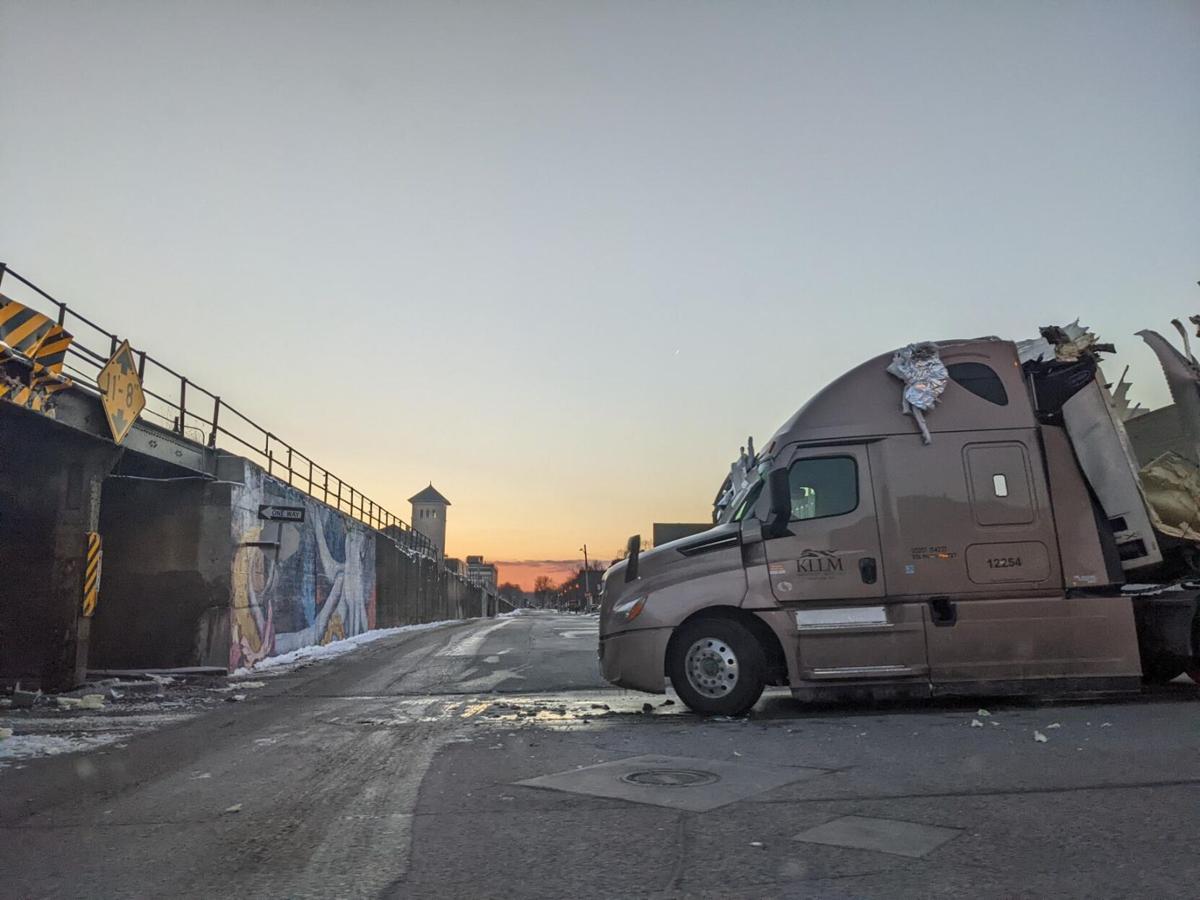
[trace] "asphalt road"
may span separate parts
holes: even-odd
[[[989,701],[984,716],[973,703],[806,709],[783,694],[768,695],[747,720],[701,720],[663,698],[611,690],[596,674],[594,618],[535,614],[401,635],[271,680],[241,703],[227,704],[99,752],[41,759],[0,771],[0,897],[723,897],[1196,897],[1200,891],[1200,689],[1185,683],[1131,702],[1039,704]]]

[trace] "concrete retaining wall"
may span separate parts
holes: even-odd
[[[109,478],[104,487],[101,530],[105,537],[104,578],[93,630],[90,668],[160,668],[206,665],[245,667],[272,656],[385,627],[489,615],[483,593],[433,560],[418,556],[383,534],[311,498],[239,457],[223,456],[218,481]],[[304,523],[265,521],[258,516],[260,505],[304,507]]]
[[[228,659],[230,616],[230,506],[232,486],[199,479],[159,480],[116,476],[104,480],[99,529],[104,538],[105,561],[99,601],[91,635],[90,668],[225,666]]]

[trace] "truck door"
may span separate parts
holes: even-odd
[[[887,514],[879,523],[886,553],[884,566],[892,596],[926,603],[926,641],[933,691],[947,693],[976,691],[981,683],[1068,676],[1101,668],[1112,646],[1102,634],[1103,619],[1088,615],[1088,602],[1064,598],[1059,552],[1037,435],[1031,430],[996,430],[940,434],[926,447],[898,438],[886,438],[870,446],[871,465],[880,478],[878,497]]]
[[[791,514],[788,533],[764,542],[770,587],[778,603],[792,610],[797,630],[799,666],[802,678],[817,680],[858,679],[913,680],[927,676],[922,608],[920,603],[884,604],[886,590],[880,558],[880,543],[868,456],[864,445],[798,449],[788,462]]]

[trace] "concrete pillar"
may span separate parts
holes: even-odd
[[[83,683],[86,676],[91,618],[83,614],[84,579],[86,570],[88,533],[99,531],[101,487],[104,479],[122,452],[114,446],[101,446],[72,453],[58,484],[53,544],[53,565],[50,573],[49,600],[61,628],[61,642],[56,652],[47,653],[42,674],[42,685],[44,690],[68,690]]]

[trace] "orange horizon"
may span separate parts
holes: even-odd
[[[549,577],[557,585],[573,577],[583,566],[582,558],[578,560],[536,560],[514,561],[496,561],[498,585],[508,582],[515,583],[527,592],[532,592],[536,578],[543,575]]]

